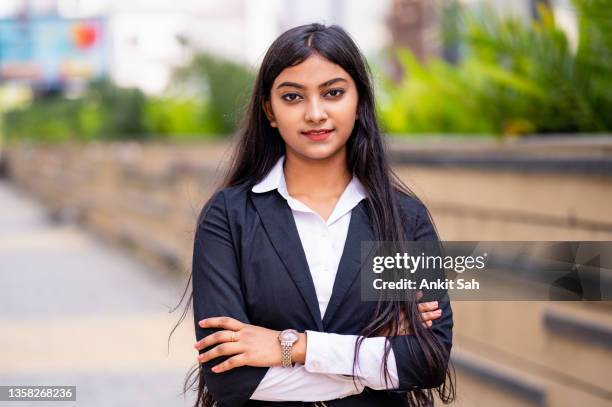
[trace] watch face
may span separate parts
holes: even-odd
[[[283,330],[279,335],[279,339],[284,342],[292,342],[296,341],[299,337],[297,331],[293,330]]]

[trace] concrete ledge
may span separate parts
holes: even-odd
[[[454,353],[452,355],[452,362],[458,368],[475,377],[484,384],[490,385],[498,388],[537,406],[546,406],[546,390],[542,387],[500,370],[479,361]]]
[[[612,352],[612,327],[596,324],[590,321],[581,320],[571,316],[561,314],[548,310],[544,312],[542,323],[546,330],[553,334],[563,336],[569,339],[584,342],[592,345],[601,347]]]
[[[612,222],[603,221],[594,221],[570,215],[565,217],[540,213],[535,213],[517,210],[502,209],[496,208],[484,208],[458,204],[459,203],[434,203],[430,205],[430,209],[435,209],[459,217],[469,217],[482,220],[491,219],[497,219],[502,221],[547,226],[574,227],[591,231],[595,231],[612,232]]]
[[[8,172],[7,155],[0,148],[0,179],[8,178]]]
[[[524,138],[507,140],[469,138],[461,137],[436,137],[424,139],[411,137],[401,138],[393,137],[389,143],[392,164],[437,167],[456,167],[491,170],[506,170],[526,172],[580,173],[608,176],[612,176],[612,136],[604,135],[587,137],[564,137],[530,136]]]
[[[463,156],[452,154],[442,154],[430,155],[421,153],[391,152],[391,160],[393,164],[444,167],[457,167],[493,170],[505,170],[529,172],[575,173],[612,176],[612,158],[556,158],[534,157],[513,157],[497,154],[491,154],[483,157]]]

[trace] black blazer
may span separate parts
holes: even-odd
[[[362,241],[376,241],[362,200],[352,211],[346,242],[326,313],[322,320],[313,282],[291,210],[286,201],[276,190],[263,193],[255,193],[245,186],[232,186],[217,192],[205,207],[205,214],[196,229],[193,258],[193,297],[194,317],[197,341],[219,329],[202,329],[197,322],[202,319],[215,316],[229,316],[243,322],[276,330],[293,329],[358,335],[374,311],[375,302],[362,302],[359,277]],[[395,391],[376,391],[366,388],[363,393],[328,403],[329,406],[406,406],[405,397],[400,393],[419,388],[434,388],[442,384],[444,377],[430,377],[422,366],[424,355],[413,335],[391,337],[401,387]],[[219,374],[214,373],[209,369],[227,358],[223,357],[202,364],[208,390],[221,406],[310,405],[314,403],[283,402],[279,403],[248,400],[269,368],[244,366]],[[408,240],[436,240],[437,236],[422,204],[411,198],[400,195],[401,206],[406,220]],[[450,354],[453,322],[450,304],[446,298],[439,303],[443,311],[441,319],[435,320],[431,329]]]

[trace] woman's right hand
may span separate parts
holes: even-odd
[[[439,306],[437,301],[433,301],[429,302],[425,302],[417,304],[421,319],[421,324],[426,328],[433,326],[433,320],[440,318],[442,314],[442,310],[438,308]],[[400,322],[398,335],[410,335],[414,333],[407,320],[404,310],[400,310]],[[391,332],[390,328],[386,328],[379,336],[390,336]],[[418,298],[422,297],[422,294],[417,296]]]

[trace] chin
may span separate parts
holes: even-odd
[[[300,151],[297,153],[304,157],[313,160],[323,160],[331,158],[338,154],[342,151],[342,147],[322,146],[312,146],[309,148],[307,148]]]

